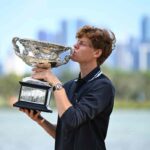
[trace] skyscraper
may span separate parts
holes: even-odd
[[[42,41],[48,41],[48,33],[46,31],[42,30],[41,29],[38,33],[38,39]]]
[[[150,42],[150,17],[144,16],[142,20],[142,42],[147,43],[145,42]]]
[[[140,68],[138,69],[143,70],[150,70],[150,43],[144,43],[140,45],[139,50],[139,66]]]

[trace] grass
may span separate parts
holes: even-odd
[[[128,100],[115,100],[114,107],[116,109],[121,109],[119,108],[126,109],[150,109],[150,100],[142,101]]]
[[[141,101],[129,100],[122,100],[116,99],[114,105],[114,109],[150,109],[150,100]],[[1,98],[0,99],[0,108],[5,108],[3,107],[7,108],[5,107],[9,108],[10,106],[7,100],[5,100]],[[55,103],[53,99],[50,101],[51,108],[55,108],[55,106],[56,108]]]

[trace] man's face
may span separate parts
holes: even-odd
[[[75,45],[74,46],[74,52],[72,56],[71,57],[72,60],[81,63],[79,64],[86,63],[90,63],[88,62],[96,61],[97,57],[96,59],[94,53],[95,51],[90,40],[88,38],[84,37],[81,38],[77,39],[77,41]]]

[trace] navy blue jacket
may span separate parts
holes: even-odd
[[[72,80],[68,82],[64,85],[68,98],[73,105],[65,111],[61,118],[58,118],[56,133],[55,150],[106,150],[105,141],[106,136],[109,122],[109,118],[113,108],[115,91],[113,86],[111,82],[105,75],[101,73],[100,69],[97,67],[83,79],[78,78],[77,80]]]

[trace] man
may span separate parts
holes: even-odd
[[[115,43],[115,36],[112,32],[108,32],[107,30],[94,27],[90,26],[84,26],[76,33],[77,42],[74,46],[74,52],[71,57],[72,60],[79,63],[80,69],[80,73],[78,78],[74,80],[67,82],[63,87],[60,80],[52,73],[50,69],[34,68],[33,71],[32,77],[36,79],[43,79],[48,82],[53,86],[54,92],[54,98],[56,103],[56,107],[59,115],[57,125],[53,125],[42,117],[39,112],[34,113],[34,110],[19,109],[24,112],[46,130],[51,136],[55,138],[55,150],[106,150],[105,142],[108,126],[110,114],[111,114],[113,107],[115,91],[113,86],[111,82],[102,72],[99,66],[102,64],[111,53]]]

